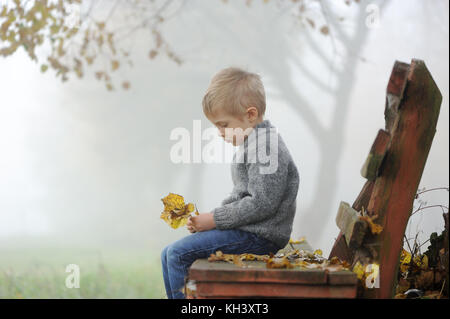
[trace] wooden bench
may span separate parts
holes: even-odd
[[[298,268],[284,269],[268,269],[263,261],[246,261],[248,267],[244,268],[225,262],[210,262],[206,259],[200,259],[194,262],[189,270],[186,293],[187,298],[241,298],[245,297],[314,298],[392,298],[394,294],[400,253],[403,246],[403,238],[415,197],[436,129],[442,98],[441,94],[422,60],[413,59],[410,64],[396,61],[388,83],[384,113],[385,121],[385,128],[379,130],[366,160],[360,172],[367,180],[352,206],[342,201],[336,218],[340,231],[328,259],[335,256],[351,264],[351,270],[358,263],[364,267],[375,266],[379,268],[373,289],[363,289],[354,272],[347,270],[332,272],[326,270]],[[310,247],[300,246],[293,248],[310,249]]]
[[[298,298],[302,297],[313,298],[354,298],[356,294],[356,287],[357,279],[355,274],[349,270],[330,272],[320,269],[301,269],[297,268],[285,269],[267,269],[264,261],[243,261],[248,268],[243,268],[231,263],[223,262],[210,262],[206,259],[199,259],[190,267],[189,279],[195,282],[195,288],[187,291],[188,298],[235,298],[258,297]],[[292,249],[312,251],[308,243],[294,244]],[[289,251],[289,244],[283,251]]]

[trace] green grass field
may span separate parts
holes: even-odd
[[[162,276],[159,251],[153,253],[138,251],[99,251],[83,249],[36,249],[32,250],[20,249],[15,250],[3,248],[0,252],[0,298],[166,298]],[[66,288],[66,278],[72,273],[66,273],[66,267],[70,264],[78,264],[80,271],[80,288]]]

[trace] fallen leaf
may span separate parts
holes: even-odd
[[[365,220],[368,224],[372,234],[378,234],[382,232],[383,228],[382,226],[373,222],[373,220],[377,218],[377,216],[372,217],[365,215],[367,216],[360,216],[358,217],[362,220]]]
[[[210,262],[223,261],[231,263],[236,265],[240,267],[246,267],[248,266],[242,262],[246,260],[252,261],[253,260],[265,261],[270,257],[267,255],[262,255],[248,254],[248,253],[237,255],[239,254],[225,254],[220,251],[216,251],[215,254],[211,254],[208,258],[209,263]]]
[[[411,254],[407,251],[404,249],[403,249],[400,256],[400,265],[399,265],[401,273],[405,273],[408,271],[410,262],[411,262]]]
[[[296,240],[295,240],[291,238],[290,237],[289,243],[292,244],[300,244],[305,242],[306,241],[305,237],[301,237],[300,239]]]
[[[363,265],[358,261],[354,266],[352,271],[356,274],[359,280],[363,280],[363,279],[365,275],[365,271]]]
[[[271,269],[288,268],[293,268],[293,266],[286,257],[276,258],[278,257],[272,257],[268,259],[266,263],[266,267]]]

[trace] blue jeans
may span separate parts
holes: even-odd
[[[274,243],[253,233],[248,232],[236,229],[222,230],[214,229],[207,231],[193,233],[165,247],[161,254],[163,277],[166,291],[168,299],[181,299],[185,297],[182,291],[189,268],[195,260],[208,257],[212,254],[219,250],[227,254],[234,254],[251,253],[261,255],[271,252],[275,254],[281,248]]]

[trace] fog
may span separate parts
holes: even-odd
[[[300,182],[293,238],[305,236],[312,246],[328,254],[338,233],[335,218],[340,201],[353,203],[366,180],[360,176],[360,170],[378,130],[384,127],[384,107],[386,87],[395,60],[410,63],[412,58],[423,59],[444,96],[437,129],[419,188],[448,187],[449,148],[448,79],[449,75],[448,2],[411,0],[407,5],[402,0],[362,2],[351,6],[326,4],[332,37],[298,24],[288,5],[278,6],[274,0],[266,4],[255,0],[249,8],[243,1],[213,1],[191,0],[184,3],[163,26],[162,31],[167,41],[184,62],[180,66],[162,54],[153,60],[148,59],[149,38],[138,34],[132,52],[134,67],[121,71],[120,76],[130,81],[131,89],[108,92],[90,73],[81,80],[72,78],[64,84],[51,72],[41,73],[37,64],[31,61],[21,48],[11,57],[0,59],[0,249],[43,246],[142,249],[156,254],[167,244],[190,233],[185,228],[173,230],[159,218],[163,207],[161,199],[170,192],[183,195],[187,202],[195,203],[200,212],[209,212],[233,189],[229,163],[199,163],[177,164],[171,162],[170,151],[175,142],[169,138],[173,129],[183,127],[192,132],[194,120],[201,120],[202,129],[212,126],[202,112],[201,100],[212,76],[223,67],[238,66],[260,74],[266,88],[267,104],[266,118],[275,125],[289,148],[300,173]],[[411,218],[407,232],[412,235],[419,231],[423,241],[433,231],[441,232],[443,225],[442,210],[430,209]],[[378,4],[381,13],[379,26],[368,28],[366,6],[371,3]],[[448,204],[448,191],[427,193],[428,204]]]

